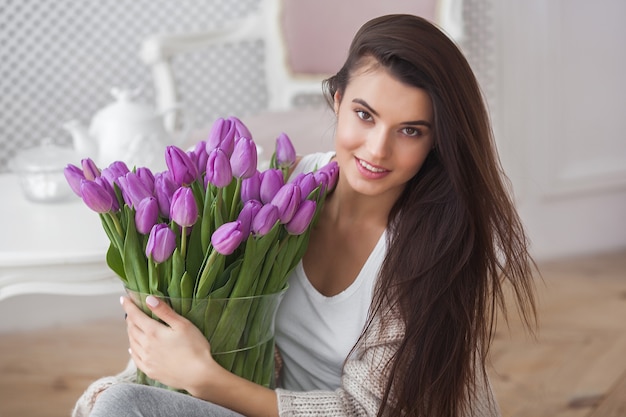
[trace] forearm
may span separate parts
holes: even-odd
[[[236,375],[218,366],[217,368],[210,373],[211,377],[205,379],[194,387],[188,387],[188,392],[195,397],[203,399],[230,409],[248,417],[278,417],[278,408],[276,394],[274,390],[258,385]]]

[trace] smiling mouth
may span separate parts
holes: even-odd
[[[369,171],[373,173],[382,173],[387,171],[387,170],[382,168],[376,167],[361,159],[357,158],[358,163],[364,168]]]

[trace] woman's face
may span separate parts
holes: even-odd
[[[340,167],[340,181],[345,182],[356,192],[364,195],[395,200],[399,197],[406,183],[418,172],[434,143],[432,131],[433,119],[433,111],[430,97],[424,90],[402,83],[394,78],[381,66],[367,65],[352,75],[343,95],[335,94],[334,107],[338,117],[335,141],[336,159]]]

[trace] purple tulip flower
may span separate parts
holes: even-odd
[[[291,183],[282,186],[270,203],[278,208],[280,223],[287,223],[291,220],[298,208],[301,200],[301,191],[298,185]]]
[[[261,201],[260,192],[261,178],[260,174],[257,170],[251,177],[243,179],[241,187],[241,199],[244,203],[251,200]]]
[[[84,175],[87,180],[95,180],[95,178],[100,177],[101,173],[100,169],[97,166],[93,160],[89,158],[81,159],[81,164]]]
[[[254,218],[252,222],[252,232],[257,235],[261,236],[265,235],[269,232],[279,219],[279,215],[278,208],[271,204],[266,204],[260,209]]]
[[[204,172],[206,168],[206,164],[208,159],[208,153],[206,149],[206,141],[199,141],[195,146],[193,151],[188,152],[188,154],[197,167],[199,172]]]
[[[206,143],[206,151],[210,154],[215,149],[221,149],[229,158],[233,151],[235,142],[236,126],[231,120],[226,120],[222,118],[218,118],[213,124]]]
[[[82,180],[81,182],[80,191],[83,201],[89,208],[98,213],[106,213],[111,211],[113,202],[111,196],[103,186],[94,181]]]
[[[154,183],[155,179],[153,174],[149,168],[144,167],[140,167],[136,169],[136,173],[139,178],[150,191],[154,191]]]
[[[289,223],[285,224],[285,228],[289,234],[295,235],[299,235],[305,232],[309,226],[315,213],[316,207],[315,201],[309,200],[304,200],[293,217]]]
[[[299,186],[301,190],[301,199],[302,201],[308,198],[308,197],[319,185],[315,179],[314,174],[310,172],[304,173],[299,175],[295,178],[293,182]]]
[[[237,221],[225,223],[215,230],[211,237],[211,243],[217,252],[223,255],[230,255],[237,249],[243,240],[244,236],[241,230],[241,222],[237,220]]]
[[[260,193],[261,201],[265,204],[270,203],[278,191],[284,184],[284,180],[282,172],[278,169],[269,169],[262,172],[261,175]]]
[[[252,229],[252,222],[262,207],[263,206],[261,202],[256,200],[249,200],[244,204],[242,209],[238,216],[237,220],[241,221],[241,229],[243,236],[244,241],[249,236]]]
[[[179,186],[187,185],[190,184],[198,178],[198,169],[187,153],[178,147],[171,145],[166,148],[165,160],[168,168],[172,175],[173,181]]]
[[[176,247],[176,235],[164,222],[153,226],[150,233],[146,247],[146,257],[150,258],[157,263],[161,263],[168,259],[173,253]]]
[[[102,169],[101,176],[105,178],[109,183],[112,187],[117,183],[119,187],[118,178],[122,177],[130,171],[126,164],[121,161],[116,161],[111,163],[107,168]]]
[[[243,137],[247,138],[252,139],[252,137],[251,133],[247,127],[241,120],[234,116],[232,116],[227,119],[234,125],[235,129],[235,139],[241,138]]]
[[[135,172],[128,172],[117,180],[120,188],[121,188],[125,203],[131,207],[135,207],[145,198],[153,196],[152,192],[139,177]]]
[[[153,197],[148,197],[143,200],[138,204],[135,215],[135,222],[137,231],[143,234],[148,234],[152,228],[157,222],[159,213],[157,200]]]
[[[108,192],[112,199],[112,204],[111,211],[116,212],[120,210],[120,205],[118,201],[116,193],[113,187],[106,179],[101,176],[97,177],[94,181],[100,185]]]
[[[233,178],[231,165],[227,155],[221,148],[215,148],[209,154],[206,169],[206,182],[211,183],[220,189],[229,185]]]
[[[198,218],[198,208],[192,190],[187,187],[182,187],[176,190],[172,198],[170,210],[171,219],[180,226],[185,227],[189,227],[194,225]]]
[[[171,174],[168,170],[160,173],[155,174],[155,178],[154,191],[158,205],[160,215],[165,218],[170,218],[170,211],[171,201],[174,193],[178,188],[171,178]]]
[[[296,158],[296,152],[294,147],[289,137],[285,133],[281,133],[276,141],[276,161],[279,167],[286,168],[290,167],[295,164]]]
[[[332,161],[319,169],[318,172],[325,172],[327,175],[327,181],[325,184],[329,190],[334,189],[337,183],[339,175],[339,166],[336,161]]]
[[[233,176],[239,178],[248,178],[254,175],[257,171],[257,164],[258,158],[256,146],[252,139],[245,137],[241,137],[236,141],[233,153],[230,158],[230,162]]]
[[[72,190],[78,197],[82,197],[80,189],[82,180],[86,180],[84,175],[83,170],[77,166],[72,164],[68,164],[64,170],[64,175],[69,185]]]

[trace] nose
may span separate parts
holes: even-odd
[[[366,146],[371,155],[377,158],[384,158],[388,156],[391,150],[391,136],[388,130],[382,127],[378,128],[372,129],[367,139]]]

